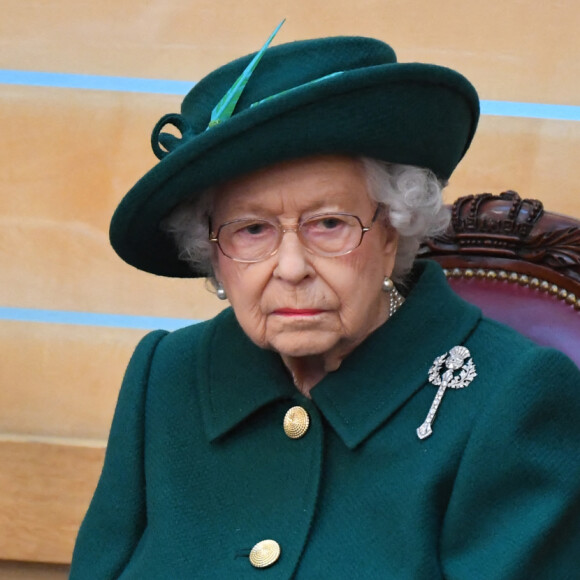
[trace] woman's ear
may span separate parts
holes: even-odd
[[[219,281],[221,277],[220,274],[218,253],[219,251],[217,244],[213,243],[211,245],[210,258],[210,262],[213,274],[214,280]]]
[[[386,225],[386,237],[384,247],[384,251],[388,253],[396,253],[398,247],[399,235],[397,231],[390,225]]]
[[[384,272],[390,274],[394,268],[397,253],[399,237],[398,233],[391,225],[385,225],[384,232],[385,238],[383,248],[383,258]]]

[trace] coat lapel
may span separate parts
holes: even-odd
[[[418,262],[414,272],[416,281],[402,308],[343,361],[339,372],[329,375],[312,390],[312,397],[327,419],[349,448],[354,448],[402,407],[406,401],[427,383],[428,371],[434,359],[454,346],[464,342],[481,318],[480,310],[459,298],[449,287],[441,269],[433,262]]]
[[[201,405],[206,433],[210,441],[222,436],[259,409],[275,400],[286,397],[291,397],[296,391],[284,367],[278,354],[260,348],[250,341],[239,325],[230,307],[209,323],[202,337],[199,356],[201,361],[198,378]]]

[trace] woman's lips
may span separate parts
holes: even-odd
[[[326,311],[325,310],[319,309],[304,309],[284,308],[274,310],[274,314],[286,316],[312,316],[320,314]]]

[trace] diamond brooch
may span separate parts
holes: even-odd
[[[416,431],[420,440],[425,439],[432,434],[432,425],[443,396],[448,388],[459,389],[467,387],[477,375],[475,366],[471,358],[470,352],[465,346],[455,346],[446,353],[436,358],[429,370],[428,377],[430,383],[438,387],[435,397],[424,422]],[[444,364],[446,369],[442,374],[441,371]]]

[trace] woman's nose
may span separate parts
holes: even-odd
[[[313,268],[310,259],[312,254],[307,250],[301,242],[296,231],[290,230],[285,231],[275,257],[277,261],[274,271],[274,276],[292,283],[297,283],[309,276],[313,273]]]

